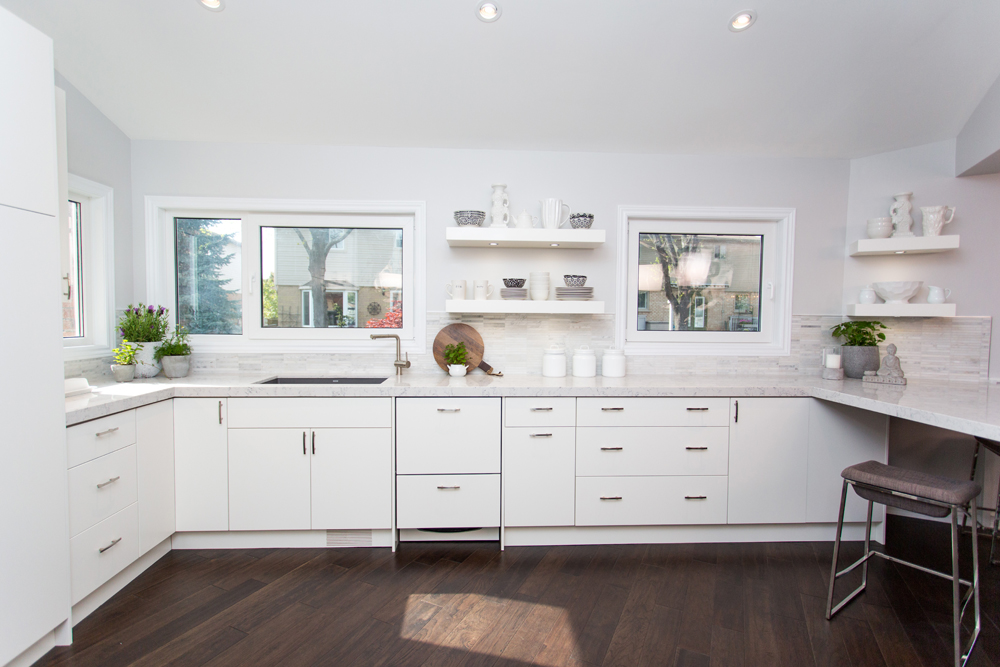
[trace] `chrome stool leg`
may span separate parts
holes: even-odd
[[[832,560],[830,579],[826,611],[826,620],[830,620],[833,613],[832,608],[835,584],[837,576],[837,569],[842,532],[846,501],[849,483],[845,480],[843,484],[842,494],[839,512],[839,516]]]
[[[959,512],[955,508],[951,512],[951,541],[952,563],[952,592],[953,614],[954,650],[954,659],[956,667],[962,664],[961,619],[959,557],[959,551],[958,542],[959,538],[957,517]],[[971,522],[974,526],[976,521],[973,516]]]

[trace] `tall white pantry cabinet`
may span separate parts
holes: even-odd
[[[0,597],[0,665],[7,664],[39,642],[53,642],[51,633],[70,617],[70,593],[65,424],[60,302],[56,127],[53,50],[52,40],[0,7],[0,312],[4,318],[0,333],[0,346],[5,351],[4,382],[0,391]]]

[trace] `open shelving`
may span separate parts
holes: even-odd
[[[898,304],[847,304],[847,316],[862,317],[956,317],[956,304],[950,303],[940,304],[912,303]]]
[[[543,314],[604,314],[604,301],[514,300],[491,299],[469,300],[460,300],[450,299],[445,301],[447,313],[477,313],[481,314],[498,313]]]
[[[945,252],[959,248],[959,235],[949,235],[947,236],[930,236],[896,237],[873,239],[861,239],[851,244],[850,253],[852,257],[883,255],[925,254]]]
[[[467,226],[467,227],[446,227],[446,240],[451,247],[540,248],[583,249],[590,249],[598,247],[605,243],[605,230],[581,229],[498,228]]]

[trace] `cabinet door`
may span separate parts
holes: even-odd
[[[229,435],[229,530],[297,530],[310,528],[310,465],[308,429],[231,429]]]
[[[504,522],[505,526],[559,526],[574,525],[575,513],[575,428],[570,427],[504,428],[503,454]]]
[[[396,402],[396,473],[401,474],[463,474],[500,472],[501,398],[399,398]]]
[[[730,427],[730,456],[729,465],[728,524],[799,523],[806,520],[807,460],[809,429],[809,398],[733,398],[734,421]]]
[[[226,414],[226,399],[204,398],[178,398],[174,400],[175,474],[176,493],[175,502],[177,531],[225,531],[229,529],[228,452]]]
[[[139,536],[139,555],[143,554],[175,533],[174,419],[172,401],[168,400],[138,408],[135,412],[137,463]]]
[[[316,529],[387,529],[391,527],[392,497],[391,429],[373,428],[315,429],[312,433],[315,440],[311,441],[311,528]]]

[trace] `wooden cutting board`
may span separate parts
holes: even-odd
[[[467,367],[470,371],[476,367],[480,368],[489,375],[502,376],[501,372],[494,372],[493,368],[483,361],[484,349],[484,344],[481,336],[474,328],[466,324],[459,323],[448,325],[437,334],[433,344],[433,355],[436,362],[443,370],[447,371],[447,365],[444,359],[444,351],[447,346],[464,342],[467,353]]]

